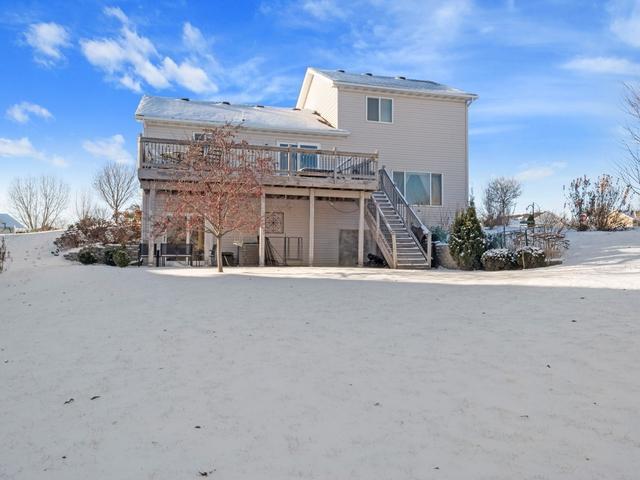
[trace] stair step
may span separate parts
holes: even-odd
[[[426,270],[429,266],[423,254],[411,232],[406,227],[402,217],[398,213],[386,194],[382,191],[373,192],[372,197],[386,223],[395,237],[397,252],[398,268],[403,269]],[[391,241],[391,234],[387,231],[384,236],[389,244]]]

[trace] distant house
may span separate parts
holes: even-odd
[[[0,213],[0,233],[11,233],[22,232],[26,231],[26,227],[19,222],[10,215],[6,213]]]

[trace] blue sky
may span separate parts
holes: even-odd
[[[52,172],[70,182],[73,192],[89,188],[92,174],[106,159],[134,163],[136,138],[141,129],[132,116],[142,93],[293,106],[306,67],[341,68],[350,71],[397,75],[442,82],[480,95],[470,112],[470,168],[472,188],[478,198],[486,181],[496,175],[516,176],[524,183],[520,210],[533,200],[545,208],[562,210],[563,200],[562,186],[578,175],[615,172],[615,162],[623,159],[623,83],[634,83],[640,74],[640,1],[482,1],[376,0],[177,1],[65,2],[55,0],[14,2],[3,0],[0,9],[0,211],[7,210],[6,189],[14,176]]]

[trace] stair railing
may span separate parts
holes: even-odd
[[[395,211],[401,218],[408,232],[417,244],[429,267],[431,267],[432,243],[432,235],[430,231],[423,223],[408,203],[391,178],[385,168],[381,168],[379,178],[379,187],[387,196]],[[426,240],[426,251],[421,241],[424,237]]]
[[[381,251],[390,268],[397,269],[398,264],[397,253],[397,245],[396,234],[389,224],[386,218],[373,198],[369,198],[366,204],[366,218],[370,228],[374,235],[374,239]]]

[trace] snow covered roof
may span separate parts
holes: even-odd
[[[431,94],[466,98],[472,100],[478,97],[477,95],[470,93],[442,84],[427,80],[421,80],[411,79],[401,76],[392,77],[388,76],[374,75],[370,73],[352,73],[341,70],[327,70],[314,68],[310,68],[309,72],[319,74],[331,80],[337,85],[348,85],[414,93]]]
[[[137,120],[160,120],[184,123],[208,125],[220,125],[229,123],[233,125],[252,129],[287,132],[307,133],[325,135],[348,135],[347,131],[335,128],[318,114],[312,111],[278,107],[272,107],[256,105],[236,105],[225,102],[201,101],[144,95],[137,108],[135,115]]]
[[[10,215],[5,213],[0,213],[0,228],[21,229],[25,229],[25,227],[19,222]]]

